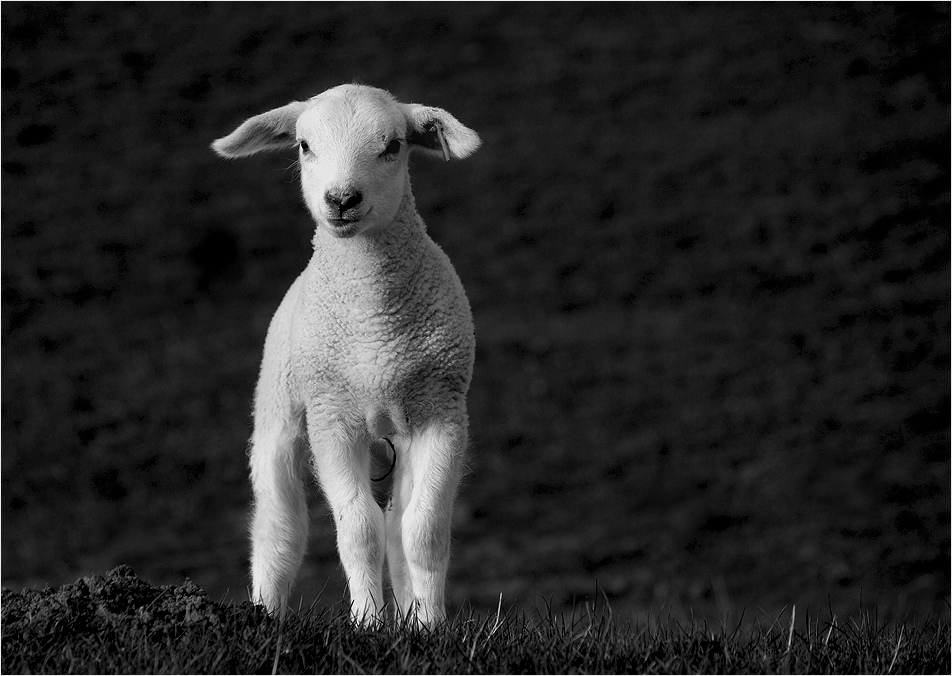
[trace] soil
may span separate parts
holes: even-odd
[[[4,631],[28,643],[32,637],[39,638],[56,636],[65,624],[71,627],[70,639],[86,634],[95,635],[114,623],[138,622],[156,627],[180,627],[200,622],[214,624],[220,621],[219,615],[227,610],[209,599],[206,593],[188,579],[177,585],[156,587],[138,578],[129,566],[119,566],[105,574],[89,576],[55,589],[47,587],[43,590],[24,590],[20,594],[4,588],[2,597]]]

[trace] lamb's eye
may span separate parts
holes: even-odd
[[[307,153],[310,151],[309,146],[305,140],[301,139],[298,143],[300,148],[302,152]]]
[[[394,159],[400,151],[401,145],[401,140],[395,137],[386,147],[380,157],[387,159]]]

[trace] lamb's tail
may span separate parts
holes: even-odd
[[[391,495],[393,486],[393,472],[397,463],[397,453],[394,445],[388,437],[383,437],[370,444],[371,462],[371,472],[372,490],[375,500],[381,509],[385,509]]]

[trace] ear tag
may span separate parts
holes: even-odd
[[[448,162],[450,159],[450,153],[443,134],[442,125],[440,122],[435,122],[434,126],[442,149],[444,160]]]

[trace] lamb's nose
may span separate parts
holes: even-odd
[[[325,194],[325,200],[327,204],[342,214],[342,213],[359,205],[362,199],[362,195],[358,190],[351,188],[335,191],[327,191]]]

